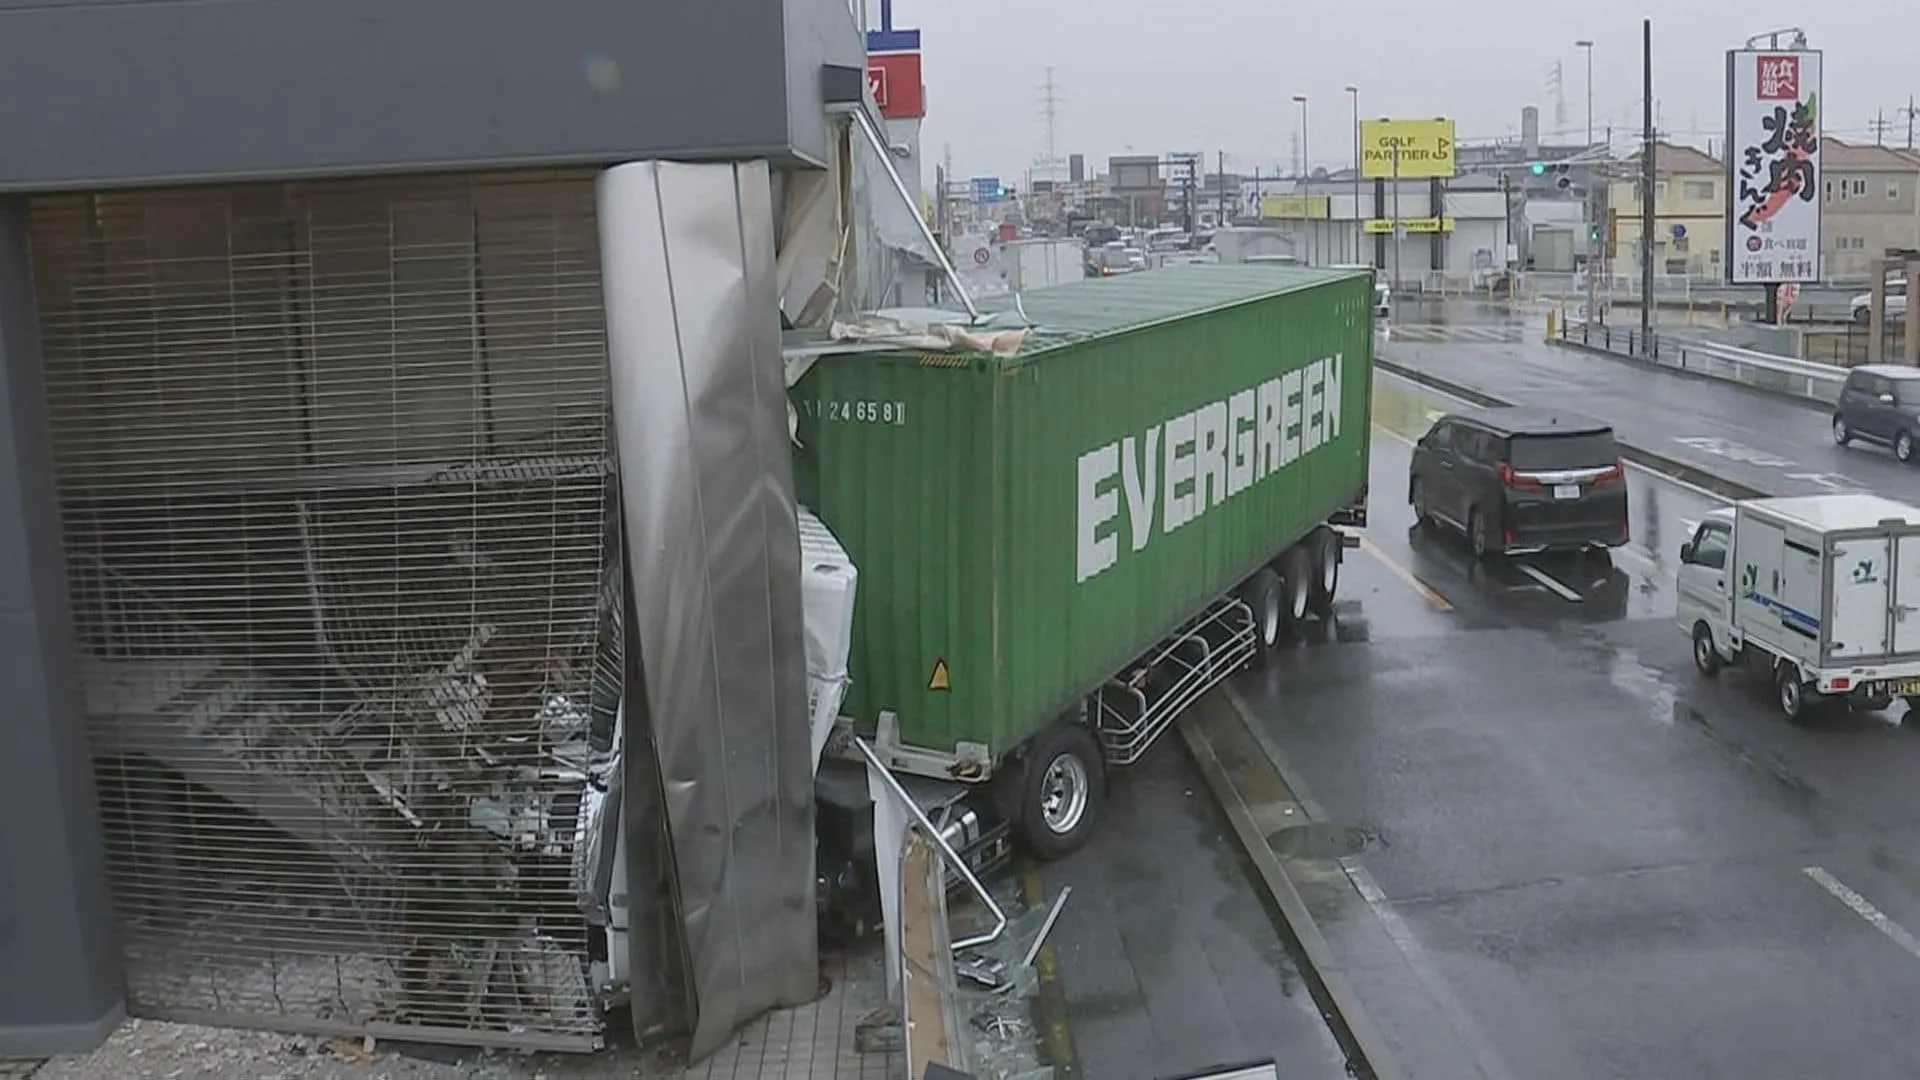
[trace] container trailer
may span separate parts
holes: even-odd
[[[978,848],[1011,832],[1042,858],[1061,856],[1084,842],[1103,810],[1107,769],[1138,761],[1188,704],[1278,646],[1296,625],[1332,609],[1348,527],[1365,526],[1372,363],[1372,282],[1364,272],[1199,264],[1028,291],[1019,308],[1035,328],[1016,356],[855,350],[821,357],[791,391],[798,416],[795,467],[798,494],[839,540],[858,572],[843,718],[896,774],[963,785],[966,795],[949,840]]]

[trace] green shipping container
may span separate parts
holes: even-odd
[[[796,476],[801,499],[835,532],[859,570],[847,713],[870,731],[882,709],[897,712],[902,744],[945,754],[983,747],[996,762],[1313,528],[1363,497],[1367,478],[1373,334],[1371,283],[1367,274],[1270,266],[1197,265],[1091,280],[1026,293],[1021,306],[1037,328],[1016,357],[865,352],[823,356],[792,391],[799,418]]]

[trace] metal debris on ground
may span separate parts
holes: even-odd
[[[1065,891],[1046,906],[1022,909],[1021,901],[1010,883],[996,890],[996,899],[1010,916],[1005,932],[993,942],[960,952],[955,959],[959,985],[955,991],[959,1014],[966,1018],[968,1036],[972,1039],[969,1059],[977,1080],[1033,1080],[1053,1075],[1051,1067],[1040,1062],[1034,1010],[1039,993],[1039,972],[1032,964],[1057,920],[1066,898]],[[966,918],[970,909],[957,911],[957,921]]]

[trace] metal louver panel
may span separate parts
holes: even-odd
[[[247,1026],[568,1049],[598,1046],[600,1026],[587,973],[594,957],[576,861],[612,760],[621,646],[604,332],[591,173],[544,173],[356,181],[43,198],[31,204],[31,233],[79,669],[127,957],[130,1007],[142,1014]]]

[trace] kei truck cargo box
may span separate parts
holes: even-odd
[[[839,538],[860,573],[844,712],[894,770],[977,784],[1002,774],[994,804],[1045,855],[1071,848],[1100,807],[1106,766],[1134,761],[1187,704],[1263,653],[1312,607],[1330,608],[1343,542],[1330,523],[1364,524],[1372,366],[1372,286],[1367,274],[1266,266],[1195,265],[1067,284],[1001,300],[998,325],[1033,326],[1017,354],[846,351],[820,357],[796,385],[798,494]]]

